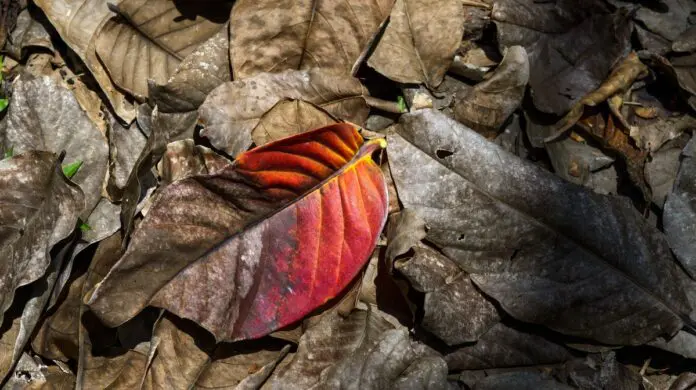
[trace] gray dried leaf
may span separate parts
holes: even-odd
[[[82,161],[82,165],[71,180],[81,187],[86,202],[80,213],[81,218],[85,221],[99,201],[108,163],[108,146],[106,138],[81,108],[72,92],[49,76],[35,77],[24,73],[13,84],[13,94],[11,99],[4,129],[0,129],[0,148],[4,151],[11,149],[16,153],[32,150],[39,150],[57,153],[66,151],[64,164]]]
[[[107,1],[99,0],[36,0],[36,4],[44,13],[65,42],[83,61],[98,83],[116,114],[127,123],[131,122],[135,116],[135,108],[117,88],[112,81],[96,54],[94,37],[104,23],[112,14],[107,5]]]
[[[221,84],[232,79],[229,56],[229,26],[225,26],[197,48],[183,60],[166,83],[162,85],[153,84],[149,85],[149,96],[154,105],[157,105],[162,112],[183,112],[197,110],[211,91]]]
[[[259,124],[261,117],[277,103],[284,99],[294,99],[303,100],[318,106],[340,119],[360,124],[367,118],[369,109],[363,97],[367,92],[357,79],[347,75],[336,74],[320,69],[298,71],[286,71],[278,73],[263,73],[241,80],[224,83],[211,92],[199,110],[202,119],[206,127],[201,134],[208,138],[214,147],[224,151],[229,155],[234,156],[248,149],[252,142],[251,134],[254,128]]]
[[[678,37],[672,44],[672,50],[676,52],[692,52],[696,51],[696,26],[691,26]]]
[[[650,187],[652,195],[652,202],[661,207],[664,205],[667,195],[671,192],[679,169],[680,157],[682,151],[682,147],[671,147],[667,145],[656,152],[652,153],[651,158],[646,161],[644,171],[644,175],[647,183]]]
[[[587,390],[600,389],[612,389],[629,390],[642,388],[643,381],[640,374],[617,362],[614,351],[609,353],[588,356],[584,361],[580,360],[571,361],[565,364],[555,375],[565,383],[579,389]]]
[[[670,57],[670,62],[675,72],[680,85],[687,92],[692,95],[691,99],[689,101],[693,108],[694,106],[694,97],[696,94],[696,52],[690,54]]]
[[[693,1],[687,0],[660,0],[661,5],[643,6],[639,7],[635,13],[634,19],[641,22],[641,26],[645,27],[649,31],[657,35],[661,38],[669,42],[676,40],[676,39],[693,24],[689,22],[689,15],[696,10],[696,5]],[[609,0],[610,3],[618,7],[622,6],[631,8],[635,6],[635,2],[620,0]]]
[[[498,67],[489,78],[462,94],[458,94],[455,98],[454,109],[455,119],[470,127],[485,136],[495,136],[509,117],[521,104],[530,75],[530,69],[526,51],[522,46],[513,46],[508,48],[506,53]]]
[[[672,250],[681,263],[692,277],[696,277],[696,242],[694,238],[696,234],[696,161],[694,157],[696,153],[696,142],[693,138],[683,150],[681,165],[675,183],[673,191],[667,196],[664,208],[663,221],[665,234]]]
[[[563,390],[570,390],[575,388],[561,383],[552,378],[547,374],[536,372],[528,372],[522,371],[520,372],[514,372],[495,374],[477,381],[471,390]]]
[[[337,0],[304,1],[284,0],[240,0],[235,3],[231,16],[230,53],[234,77],[238,80],[258,75],[265,72],[281,72],[285,70],[306,70],[314,68],[320,68],[330,72],[348,74],[367,48],[374,35],[378,32],[380,25],[389,15],[393,0],[355,0],[348,2]]]
[[[602,196],[568,183],[534,165],[506,152],[454,121],[431,109],[402,116],[397,132],[389,137],[389,161],[402,204],[418,212],[429,227],[427,239],[436,244],[463,269],[473,273],[470,277],[482,291],[499,302],[505,311],[520,320],[544,325],[562,333],[594,339],[609,344],[642,344],[662,334],[674,334],[681,328],[690,308],[681,287],[669,281],[677,280],[680,270],[674,264],[665,239],[660,232],[645,223],[640,215],[626,202],[620,199]],[[421,173],[416,176],[410,174],[416,170]]]
[[[109,175],[106,188],[110,198],[114,201],[120,200],[128,181],[130,175],[135,166],[140,155],[146,144],[147,139],[138,128],[137,124],[133,123],[127,127],[122,126],[115,118],[111,118],[108,132],[109,144],[109,165],[110,163]]]
[[[387,235],[388,247],[387,245],[386,256],[390,263],[393,263],[396,257],[405,253],[426,237],[426,230],[425,221],[415,211],[405,208],[397,213],[390,215],[389,219]]]
[[[630,46],[630,36],[633,28],[626,11],[620,10],[613,14],[608,13],[606,5],[600,1],[568,0],[553,2],[540,2],[533,0],[500,0],[495,2],[491,16],[497,27],[499,44],[503,47],[522,45],[527,51],[531,73],[529,81],[535,106],[542,111],[562,115],[584,96],[598,87],[609,74],[611,67],[628,53]]]
[[[25,352],[21,357],[13,373],[4,384],[3,388],[10,390],[49,389],[64,390],[73,389],[75,384],[75,376],[70,372],[54,365],[48,366],[44,365],[38,358],[34,358]]]
[[[430,87],[437,87],[442,81],[460,44],[464,29],[464,14],[461,2],[457,0],[447,0],[443,1],[433,0],[422,1],[412,0],[396,0],[392,8],[388,24],[368,60],[368,65],[390,79],[402,83],[426,84]]]
[[[162,158],[157,165],[157,170],[161,180],[160,184],[165,185],[192,175],[214,173],[231,164],[233,162],[216,153],[210,149],[200,145],[195,145],[193,140],[187,139],[173,142],[167,145]]]
[[[0,262],[0,320],[1,324],[3,314],[10,306],[13,300],[15,290],[43,277],[50,264],[49,251],[60,241],[67,237],[75,228],[78,216],[84,205],[83,195],[79,188],[67,180],[63,175],[59,161],[53,153],[32,151],[0,161],[0,188],[4,189],[0,194],[0,247],[7,261]]]
[[[114,6],[119,15],[106,21],[95,38],[96,52],[115,84],[143,100],[148,94],[148,79],[160,84],[166,83],[184,58],[193,52],[197,46],[205,42],[223,28],[224,24],[227,20],[231,6],[229,2],[207,2],[203,4],[194,2],[178,2],[171,0],[123,0]]]
[[[28,48],[40,48],[52,51],[54,50],[50,35],[39,21],[35,19],[28,9],[24,9],[17,17],[17,23],[6,46],[6,50],[15,58],[19,60],[23,58]]]
[[[573,354],[566,348],[539,335],[518,330],[502,323],[498,323],[480,337],[476,343],[462,346],[444,356],[450,370],[470,370],[554,364],[564,362],[573,358]]]
[[[339,122],[330,114],[316,105],[300,100],[282,100],[262,116],[258,124],[252,131],[251,136],[254,143],[258,146],[289,136],[302,133],[314,129]]]

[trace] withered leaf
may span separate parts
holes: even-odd
[[[178,2],[171,0],[124,0],[119,2],[115,9],[121,17],[114,17],[106,21],[96,37],[96,52],[116,85],[143,99],[148,96],[148,79],[160,84],[165,83],[174,72],[181,61],[200,44],[206,41],[222,29],[228,17],[231,5],[227,2],[207,2],[203,5],[195,2]]]
[[[120,200],[123,194],[124,189],[127,185],[130,174],[136,165],[139,157],[147,142],[147,138],[144,135],[138,128],[137,124],[133,123],[126,127],[121,124],[114,118],[110,118],[108,130],[109,148],[109,165],[110,163],[109,175],[106,187],[110,198],[115,201]]]
[[[503,309],[517,319],[544,325],[562,333],[594,339],[609,344],[642,344],[661,334],[675,334],[681,327],[690,310],[684,292],[671,280],[677,280],[679,269],[675,266],[663,235],[644,221],[628,202],[591,193],[587,190],[565,182],[551,174],[502,150],[458,123],[431,109],[402,116],[397,132],[389,137],[389,161],[400,198],[404,206],[418,212],[429,227],[427,239],[436,244],[461,267],[472,273],[471,278],[482,291],[499,302]],[[421,171],[417,178],[407,172]]]
[[[107,6],[107,2],[102,0],[36,0],[36,5],[40,7],[66,44],[82,59],[98,83],[115,112],[123,121],[130,122],[135,116],[135,110],[133,104],[127,101],[125,95],[116,88],[109,75],[97,56],[95,48],[95,36],[103,24],[112,14]]]
[[[6,50],[18,60],[20,60],[26,54],[26,50],[32,48],[42,48],[50,51],[54,50],[49,33],[47,32],[42,23],[35,19],[28,9],[24,9],[17,17],[17,23],[15,29],[12,31],[11,38],[8,42]]]
[[[530,70],[529,63],[525,49],[520,46],[513,46],[508,48],[506,53],[498,67],[488,79],[478,84],[472,89],[468,90],[463,94],[459,94],[455,97],[454,110],[455,119],[470,127],[485,136],[496,136],[500,128],[509,117],[520,105],[525,92]]]
[[[696,142],[692,139],[684,149],[681,165],[672,193],[668,195],[664,208],[663,220],[665,233],[670,246],[679,260],[692,277],[696,277],[696,243],[694,239],[696,235],[696,163],[694,159],[696,152]]]
[[[282,99],[299,99],[316,105],[337,117],[360,125],[367,117],[369,109],[363,96],[368,93],[358,80],[349,76],[336,74],[320,69],[313,69],[304,71],[286,71],[278,73],[263,73],[256,76],[223,84],[211,92],[199,110],[202,120],[207,128],[201,134],[208,138],[213,146],[224,151],[230,155],[235,156],[249,148],[252,142],[251,134],[263,115]]]
[[[161,180],[160,184],[165,185],[186,177],[201,174],[214,173],[233,163],[210,149],[200,145],[195,145],[192,139],[186,139],[173,142],[167,145],[166,150],[160,161],[157,165],[157,170]]]
[[[559,2],[540,2],[533,0],[497,0],[494,4],[491,16],[497,27],[499,44],[504,48],[519,44],[527,50],[531,72],[529,81],[535,106],[542,111],[560,115],[564,114],[583,96],[598,87],[605,78],[616,61],[628,54],[632,24],[625,10],[620,10],[613,14],[608,13],[606,5],[600,1],[571,0]]]
[[[348,74],[390,12],[393,0],[356,0],[349,2],[334,0],[302,1],[288,0],[240,0],[235,3],[231,17],[231,27],[230,56],[235,80],[243,79],[267,72],[281,72],[285,70],[306,70],[314,68],[320,68],[330,72]]]
[[[81,218],[85,221],[99,201],[108,163],[108,144],[105,136],[88,117],[79,105],[72,92],[50,76],[35,77],[24,73],[13,84],[14,90],[4,128],[0,128],[0,149],[5,150],[12,149],[15,154],[31,150],[39,150],[57,153],[66,151],[64,163],[82,161],[82,165],[71,180],[81,187],[85,200],[84,208],[80,212]]]
[[[321,108],[302,100],[282,100],[261,117],[261,119],[251,134],[253,142],[258,146],[293,135],[298,134],[317,128],[329,125],[338,122],[333,116]]]
[[[64,177],[57,156],[52,153],[31,151],[0,161],[0,188],[4,189],[0,195],[0,243],[5,261],[0,262],[0,317],[0,323],[6,310],[10,307],[17,288],[28,284],[42,277],[48,268],[50,260],[49,252],[53,246],[66,237],[74,230],[78,216],[84,205],[84,198],[81,190]]]
[[[570,390],[575,388],[558,382],[547,374],[543,373],[521,371],[517,372],[501,373],[492,375],[480,380],[472,388],[472,390],[498,390],[505,389],[528,390]]]
[[[422,1],[414,0],[395,0],[387,26],[368,60],[368,65],[392,80],[403,83],[424,83],[431,87],[437,87],[442,81],[460,44],[464,29],[464,13],[460,0],[447,0],[443,1],[433,0]]]
[[[232,79],[229,57],[229,27],[225,26],[203,43],[184,59],[165,84],[161,85],[149,83],[149,96],[152,102],[163,112],[183,112],[196,110],[203,102],[208,94],[215,88],[221,84]]]
[[[680,157],[685,142],[676,142],[680,140],[676,140],[667,144],[659,150],[651,154],[651,158],[646,161],[644,171],[645,179],[651,190],[652,198],[652,202],[659,207],[664,206],[667,195],[671,193],[679,168]]]
[[[689,15],[696,10],[696,4],[689,0],[660,0],[658,4],[642,6],[636,10],[634,18],[642,24],[649,31],[670,42],[678,38],[693,22],[689,22]],[[631,6],[635,4],[635,1],[617,0],[609,0],[609,2],[617,6]]]
[[[240,155],[234,164],[213,175],[194,176],[172,183],[161,191],[133,236],[129,248],[91,298],[90,307],[108,326],[120,325],[149,305],[164,308],[180,317],[191,319],[213,333],[218,341],[258,338],[298,320],[340,292],[357,274],[371,253],[386,218],[387,196],[383,175],[370,156],[384,141],[372,141],[361,147],[362,139],[355,128],[346,124],[338,124],[277,141]]]

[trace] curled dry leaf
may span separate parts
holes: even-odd
[[[692,139],[684,149],[681,165],[672,193],[668,195],[664,208],[664,229],[670,246],[681,263],[692,277],[696,277],[696,243],[693,239],[696,235],[696,162],[693,158],[696,154],[696,142]]]
[[[71,91],[49,76],[34,77],[25,73],[13,82],[13,93],[4,129],[0,129],[0,146],[5,151],[11,149],[16,153],[32,150],[40,150],[58,153],[66,151],[64,163],[82,162],[80,168],[71,180],[80,186],[84,194],[85,202],[84,207],[80,212],[81,218],[85,221],[99,201],[108,163],[108,145],[105,137],[82,109]]]
[[[460,124],[433,110],[423,110],[402,116],[397,133],[390,136],[390,163],[399,195],[404,206],[419,213],[429,227],[428,240],[436,244],[462,268],[472,273],[471,278],[484,293],[498,301],[505,311],[520,320],[544,325],[565,334],[591,338],[604,343],[637,345],[651,340],[661,334],[673,334],[681,328],[690,310],[684,291],[670,281],[677,280],[680,270],[675,266],[663,235],[650,225],[626,202],[616,198],[601,196],[569,183],[499,148]],[[421,171],[417,179],[407,172]]]
[[[142,99],[148,96],[148,79],[160,84],[165,83],[175,71],[180,62],[200,44],[206,41],[222,29],[228,17],[231,4],[227,2],[179,2],[172,0],[124,0],[111,7],[120,15],[106,21],[96,37],[96,52],[115,84]]]
[[[367,48],[374,35],[378,32],[380,25],[388,16],[394,0],[356,0],[349,2],[337,0],[300,1],[292,0],[240,0],[235,3],[231,16],[230,47],[230,55],[234,77],[238,80],[258,75],[265,72],[280,72],[286,70],[306,70],[319,67],[329,72],[348,74]]]
[[[160,184],[165,185],[186,177],[196,175],[216,172],[231,164],[230,161],[209,149],[203,146],[197,145],[190,139],[174,141],[166,146],[166,151],[157,165],[157,170],[161,180]]]
[[[508,48],[503,60],[490,78],[476,85],[473,89],[469,89],[455,98],[454,113],[456,119],[485,136],[491,137],[497,135],[502,125],[521,104],[529,78],[529,63],[525,49],[520,46],[513,46]]]
[[[248,149],[252,142],[251,133],[258,124],[261,117],[277,103],[284,99],[299,99],[316,105],[337,117],[360,125],[367,117],[369,109],[363,97],[367,92],[357,79],[346,75],[339,75],[320,69],[312,69],[304,71],[286,71],[279,73],[263,73],[256,76],[223,84],[211,92],[199,110],[202,120],[207,128],[201,134],[208,138],[213,146],[234,156]],[[229,102],[236,102],[232,106]]]
[[[558,2],[540,2],[533,0],[499,0],[494,3],[491,16],[497,26],[498,40],[502,48],[517,45],[523,46],[527,51],[531,71],[529,80],[535,106],[542,111],[559,115],[565,114],[575,103],[592,90],[596,89],[607,76],[612,66],[629,52],[632,24],[625,10],[620,10],[613,14],[609,14],[603,1],[593,0],[589,1],[577,0]]]
[[[298,320],[340,292],[357,274],[372,251],[386,218],[387,198],[385,182],[380,170],[370,155],[384,145],[382,140],[362,144],[362,139],[352,125],[338,124],[274,142],[240,155],[234,164],[216,174],[190,177],[172,184],[163,189],[133,236],[129,248],[91,297],[90,307],[109,326],[119,325],[150,305],[164,308],[180,317],[194,320],[215,335],[218,341],[257,338]]]
[[[252,140],[258,146],[293,135],[298,134],[317,128],[330,125],[339,122],[330,114],[321,108],[302,100],[282,100],[262,116],[258,124],[251,133]]]
[[[60,241],[67,237],[75,228],[78,216],[84,205],[84,198],[80,189],[64,177],[57,156],[52,153],[31,151],[0,161],[0,188],[4,189],[0,194],[0,245],[6,261],[0,262],[0,323],[2,322],[3,314],[11,305],[16,289],[39,279],[45,274],[50,262],[49,251]]]
[[[459,47],[464,30],[464,11],[460,0],[447,0],[443,1],[433,0],[422,1],[414,0],[395,0],[387,26],[368,60],[368,65],[390,79],[402,83],[426,84],[430,87],[437,87],[442,81]]]
[[[131,122],[135,116],[135,109],[132,103],[128,102],[124,94],[117,89],[103,65],[97,56],[95,48],[95,36],[105,22],[112,14],[104,0],[38,0],[34,1],[41,9],[65,42],[83,61],[98,83],[115,112],[124,122]]]

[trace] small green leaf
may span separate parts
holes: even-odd
[[[83,163],[81,160],[79,160],[75,162],[70,164],[65,165],[62,167],[64,175],[68,178],[71,179],[78,171]]]
[[[91,226],[86,223],[82,222],[81,222],[79,226],[79,227],[82,232],[86,232],[92,230]]]
[[[0,111],[1,111],[5,110],[9,103],[8,99],[6,99],[2,98],[1,100],[0,98]]]
[[[4,154],[4,158],[10,158],[14,156],[14,152],[13,147],[9,147],[5,152]]]
[[[407,112],[407,109],[404,97],[402,96],[398,96],[397,100],[398,106],[401,112]]]

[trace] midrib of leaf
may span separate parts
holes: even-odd
[[[412,24],[410,12],[408,8],[407,0],[395,0],[398,1],[403,1],[404,13],[407,19],[410,36],[409,38],[413,46],[413,50],[418,60],[420,70],[423,76],[425,83],[429,85],[430,81],[425,69],[421,56],[415,41],[415,35],[413,32],[414,30]]]
[[[488,197],[498,203],[506,206],[530,220],[534,221],[545,228],[572,243],[586,252],[592,254],[591,260],[610,269],[637,287],[647,295],[651,297],[657,302],[671,312],[685,324],[690,326],[694,326],[686,314],[682,314],[662,299],[654,294],[648,289],[628,275],[620,270],[589,248],[555,229],[547,224],[512,206],[508,203],[499,199],[485,191],[455,170],[451,168],[416,145],[409,139],[397,133],[397,135],[439,164],[455,174],[474,187],[476,191]]]

